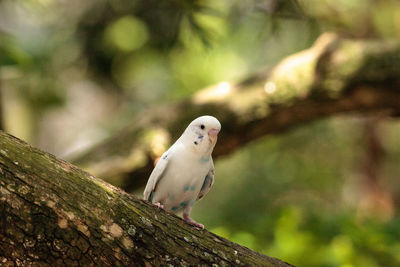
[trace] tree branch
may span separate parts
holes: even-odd
[[[70,164],[32,147],[10,135],[0,132],[0,262],[5,265],[40,266],[139,266],[158,266],[170,264],[177,266],[199,265],[210,266],[215,263],[221,266],[291,266],[283,261],[265,256],[229,241],[205,230],[200,230],[188,224],[176,216],[169,214],[142,200],[136,198],[98,179]]]
[[[214,152],[215,157],[225,155],[253,140],[269,134],[279,133],[292,127],[320,118],[345,112],[356,112],[365,113],[385,110],[391,115],[400,114],[400,41],[375,41],[342,39],[333,34],[323,34],[311,48],[293,55],[285,59],[269,72],[252,77],[236,85],[224,83],[202,90],[190,99],[147,111],[135,118],[129,126],[95,146],[75,159],[74,163],[107,180],[112,182],[122,178],[122,187],[128,190],[135,189],[145,183],[153,167],[153,163],[161,154],[178,136],[193,118],[205,114],[214,115],[221,121],[222,131]]]

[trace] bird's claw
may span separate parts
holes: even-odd
[[[194,222],[190,223],[197,227],[201,229],[204,229],[204,225],[200,223]]]
[[[189,217],[189,215],[185,214],[184,213],[183,217],[185,221],[199,228],[204,229],[204,225],[197,222],[196,221]]]
[[[157,202],[153,204],[159,208],[162,208],[163,210],[164,206],[159,202]]]

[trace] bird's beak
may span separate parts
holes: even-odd
[[[213,128],[209,130],[208,133],[208,134],[211,139],[215,139],[217,136],[219,132],[219,131],[220,130],[216,129]]]

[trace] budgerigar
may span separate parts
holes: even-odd
[[[192,121],[180,137],[160,158],[152,172],[147,183],[144,193],[144,198],[159,207],[174,213],[183,212],[183,216],[184,220],[200,228],[204,228],[203,225],[190,218],[190,213],[194,203],[208,193],[214,181],[214,166],[211,154],[216,143],[218,134],[221,129],[221,124],[215,117],[209,116],[201,116]]]

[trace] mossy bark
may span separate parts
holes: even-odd
[[[343,39],[333,34],[328,33],[321,36],[310,49],[295,54],[285,59],[269,72],[258,74],[238,84],[223,83],[203,90],[187,100],[146,111],[133,120],[129,126],[77,157],[73,162],[100,177],[111,182],[121,181],[118,185],[128,190],[144,185],[153,167],[153,163],[182,132],[185,126],[195,117],[206,114],[215,116],[221,121],[222,131],[214,151],[214,158],[227,154],[247,143],[262,136],[279,132],[312,120],[344,112],[366,112],[387,111],[389,115],[400,114],[400,41],[380,41]]]
[[[200,230],[188,224],[176,216],[167,213],[146,202],[128,194],[96,178],[76,167],[51,155],[34,148],[16,138],[0,131],[0,265],[5,266],[185,266],[291,266],[285,262],[262,255],[204,230]]]

